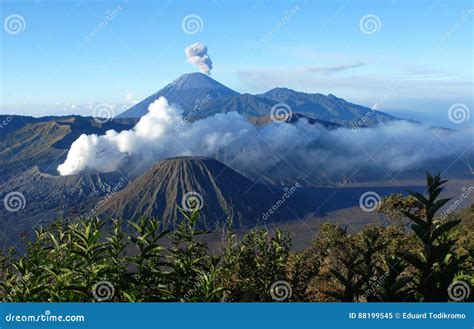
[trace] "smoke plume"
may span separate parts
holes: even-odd
[[[408,170],[427,169],[427,165],[437,161],[473,154],[472,130],[452,131],[401,121],[395,121],[370,128],[341,128],[329,130],[319,125],[312,125],[303,119],[295,123],[272,123],[260,128],[248,122],[246,118],[237,112],[221,113],[193,122],[183,121],[183,111],[179,106],[169,103],[163,96],[149,105],[149,112],[143,116],[133,129],[121,132],[107,131],[105,135],[82,135],[73,143],[65,161],[57,168],[61,175],[69,175],[87,172],[110,172],[118,169],[126,170],[132,175],[140,173],[161,159],[176,156],[205,156],[214,158],[255,179],[261,178],[263,174],[277,176],[284,172],[295,177],[314,176],[337,177],[349,177],[353,174],[364,172],[376,175],[380,172],[394,174]],[[452,162],[445,161],[446,167]]]
[[[190,64],[197,65],[202,73],[209,75],[212,68],[212,62],[207,52],[207,46],[201,43],[197,42],[185,48],[185,52],[187,59]]]

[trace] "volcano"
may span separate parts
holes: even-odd
[[[148,97],[116,117],[118,118],[136,118],[145,115],[148,111],[148,106],[163,95],[171,103],[179,104],[183,109],[185,113],[190,111],[198,104],[204,100],[213,100],[241,95],[239,93],[229,88],[206,75],[201,73],[189,73],[181,76],[154,94]]]
[[[181,217],[179,208],[187,210],[200,209],[200,218],[198,225],[204,228],[213,228],[218,227],[225,223],[228,218],[232,218],[234,227],[251,227],[260,222],[264,213],[270,209],[281,196],[279,191],[267,188],[262,185],[254,183],[237,172],[216,160],[203,157],[177,157],[161,161],[108,200],[103,207],[101,213],[104,217],[113,216],[129,220],[136,219],[143,215],[156,217],[162,219],[166,226],[173,226]],[[292,203],[283,204],[272,216],[271,220],[280,220],[293,218],[294,214],[291,209]]]

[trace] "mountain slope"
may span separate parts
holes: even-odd
[[[390,115],[380,111],[374,111],[369,108],[348,102],[331,94],[327,95],[319,94],[310,94],[296,91],[286,88],[275,88],[267,92],[256,96],[287,104],[292,109],[293,113],[298,113],[317,119],[337,123],[342,125],[349,126],[356,124],[359,120],[363,119],[363,125],[370,126],[378,123],[398,119]]]
[[[244,94],[236,96],[209,100],[206,104],[203,104],[195,114],[195,118],[204,118],[219,113],[226,113],[234,111],[246,116],[264,116],[269,115],[271,108],[277,103],[271,100],[254,96],[249,94]]]
[[[149,105],[161,96],[164,96],[171,103],[179,104],[183,109],[185,113],[192,111],[198,103],[227,97],[238,96],[239,93],[227,87],[204,74],[200,73],[190,73],[181,76],[154,94],[148,97],[139,103],[117,116],[117,118],[135,118],[140,117],[147,113]]]
[[[0,184],[0,200],[7,202],[9,193],[21,193],[23,201],[21,201],[22,209],[15,211],[9,211],[4,206],[0,207],[0,231],[14,241],[21,232],[30,232],[39,224],[45,224],[63,216],[70,217],[75,217],[86,214],[95,215],[91,211],[102,203],[98,202],[108,194],[112,194],[125,186],[129,181],[119,173],[95,174],[86,174],[71,176],[55,176],[41,172],[36,166]],[[11,205],[16,207],[12,198]]]
[[[254,226],[261,218],[263,213],[268,210],[281,195],[270,190],[261,185],[255,184],[235,171],[216,160],[200,157],[178,157],[161,161],[107,201],[100,212],[104,217],[113,216],[128,219],[135,219],[142,215],[154,216],[160,218],[168,225],[173,225],[180,217],[178,208],[184,208],[183,198],[190,193],[198,193],[198,204],[202,206],[201,213],[200,225],[207,228],[223,225],[228,217],[232,217],[234,226],[238,227],[247,226]],[[289,209],[291,202],[280,207],[272,220],[288,219],[295,216]],[[300,212],[305,210],[299,208]]]
[[[57,166],[63,162],[72,143],[82,134],[103,134],[108,130],[112,129],[119,131],[132,128],[136,122],[136,119],[124,119],[114,120],[103,123],[98,123],[91,118],[76,116],[69,117],[54,117],[46,121],[40,121],[27,124],[3,136],[0,145],[0,182],[5,181],[14,175],[31,168],[36,165],[43,171],[53,174],[57,174],[56,170]],[[14,117],[14,120],[21,121],[22,117]]]

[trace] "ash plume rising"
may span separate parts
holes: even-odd
[[[136,172],[139,167],[143,172],[161,159],[178,156],[204,156],[214,158],[251,177],[258,178],[277,164],[284,162],[300,175],[325,173],[337,176],[349,176],[356,170],[369,172],[382,169],[393,174],[408,170],[426,169],[428,164],[461,154],[473,156],[472,130],[454,131],[433,128],[428,126],[401,121],[395,121],[369,128],[358,129],[340,128],[332,130],[300,120],[295,123],[272,123],[262,127],[253,126],[243,115],[236,112],[222,113],[183,125],[183,111],[178,105],[170,104],[164,97],[160,97],[149,106],[148,113],[142,117],[133,129],[120,132],[110,130],[104,135],[81,135],[72,145],[64,163],[57,168],[61,175],[71,175],[83,173],[110,172],[118,169]]]
[[[208,53],[207,45],[197,42],[186,47],[185,52],[188,62],[199,67],[200,71],[205,74],[210,75],[213,65]]]

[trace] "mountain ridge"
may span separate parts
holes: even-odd
[[[82,134],[104,134],[108,130],[113,129],[117,131],[121,131],[132,128],[137,120],[135,119],[114,119],[103,123],[95,121],[93,117],[69,116],[65,117],[54,117],[50,120],[40,120],[24,124],[23,118],[14,117],[10,123],[11,126],[14,122],[21,121],[15,129],[2,136],[2,143],[0,146],[0,183],[15,175],[34,166],[38,166],[40,169],[49,173],[55,174],[57,166],[63,162],[72,143]]]
[[[359,120],[364,119],[363,126],[371,126],[379,123],[399,119],[391,115],[349,102],[332,94],[325,95],[318,93],[306,93],[283,87],[276,87],[264,93],[254,95],[246,93],[240,94],[206,75],[199,73],[191,73],[182,75],[158,91],[117,116],[117,118],[132,118],[140,117],[146,114],[150,104],[161,96],[166,97],[170,103],[176,104],[182,107],[184,114],[193,111],[195,119],[204,118],[219,113],[235,111],[245,116],[250,117],[260,116],[264,117],[270,115],[273,107],[279,103],[284,103],[291,109],[292,113],[297,114],[325,122],[333,123],[348,127],[357,124]]]
[[[298,113],[315,119],[337,123],[342,125],[349,126],[356,124],[362,119],[365,126],[369,126],[388,121],[399,119],[381,111],[375,110],[356,104],[349,102],[332,94],[325,95],[318,93],[308,93],[300,92],[287,88],[278,87],[256,96],[272,100],[276,102],[283,103],[289,106],[294,113]]]

